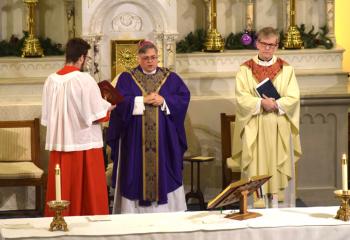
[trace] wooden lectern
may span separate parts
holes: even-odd
[[[229,214],[224,217],[237,220],[243,220],[258,217],[262,215],[254,212],[247,212],[247,197],[254,192],[255,192],[266,182],[272,177],[265,175],[262,176],[256,176],[251,178],[247,180],[241,180],[234,182],[229,185],[218,195],[212,200],[208,204],[207,208],[209,209],[222,207],[231,204],[235,202],[240,201],[240,209],[239,213]]]

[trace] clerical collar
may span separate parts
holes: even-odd
[[[56,73],[59,75],[64,75],[74,71],[80,71],[80,69],[75,66],[70,65],[66,65]]]
[[[258,59],[261,61],[268,62],[272,60],[272,56],[269,60],[265,60],[261,59],[259,55],[258,54]]]
[[[264,60],[260,59],[258,55],[257,55],[256,59],[256,63],[259,65],[264,66],[269,66],[273,65],[276,61],[276,57],[274,56],[269,60]]]
[[[143,73],[147,75],[152,75],[156,73],[157,69],[153,70],[155,71],[149,72],[148,72],[141,68]]]

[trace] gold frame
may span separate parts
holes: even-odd
[[[130,70],[138,65],[137,58],[138,43],[144,39],[134,39],[132,40],[111,40],[111,79],[113,80],[116,76],[122,72]]]

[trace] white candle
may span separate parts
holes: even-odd
[[[341,162],[342,164],[342,189],[343,191],[347,191],[348,189],[348,176],[347,161],[346,154],[344,154],[343,153]]]
[[[56,164],[55,171],[55,189],[56,197],[56,201],[61,201],[61,179],[60,168],[59,164]]]

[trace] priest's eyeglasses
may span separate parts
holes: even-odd
[[[259,40],[258,42],[265,48],[274,48],[278,46],[278,43],[267,43]]]
[[[142,60],[147,62],[151,61],[152,62],[158,59],[158,57],[156,56],[144,56],[140,58],[142,59]]]

